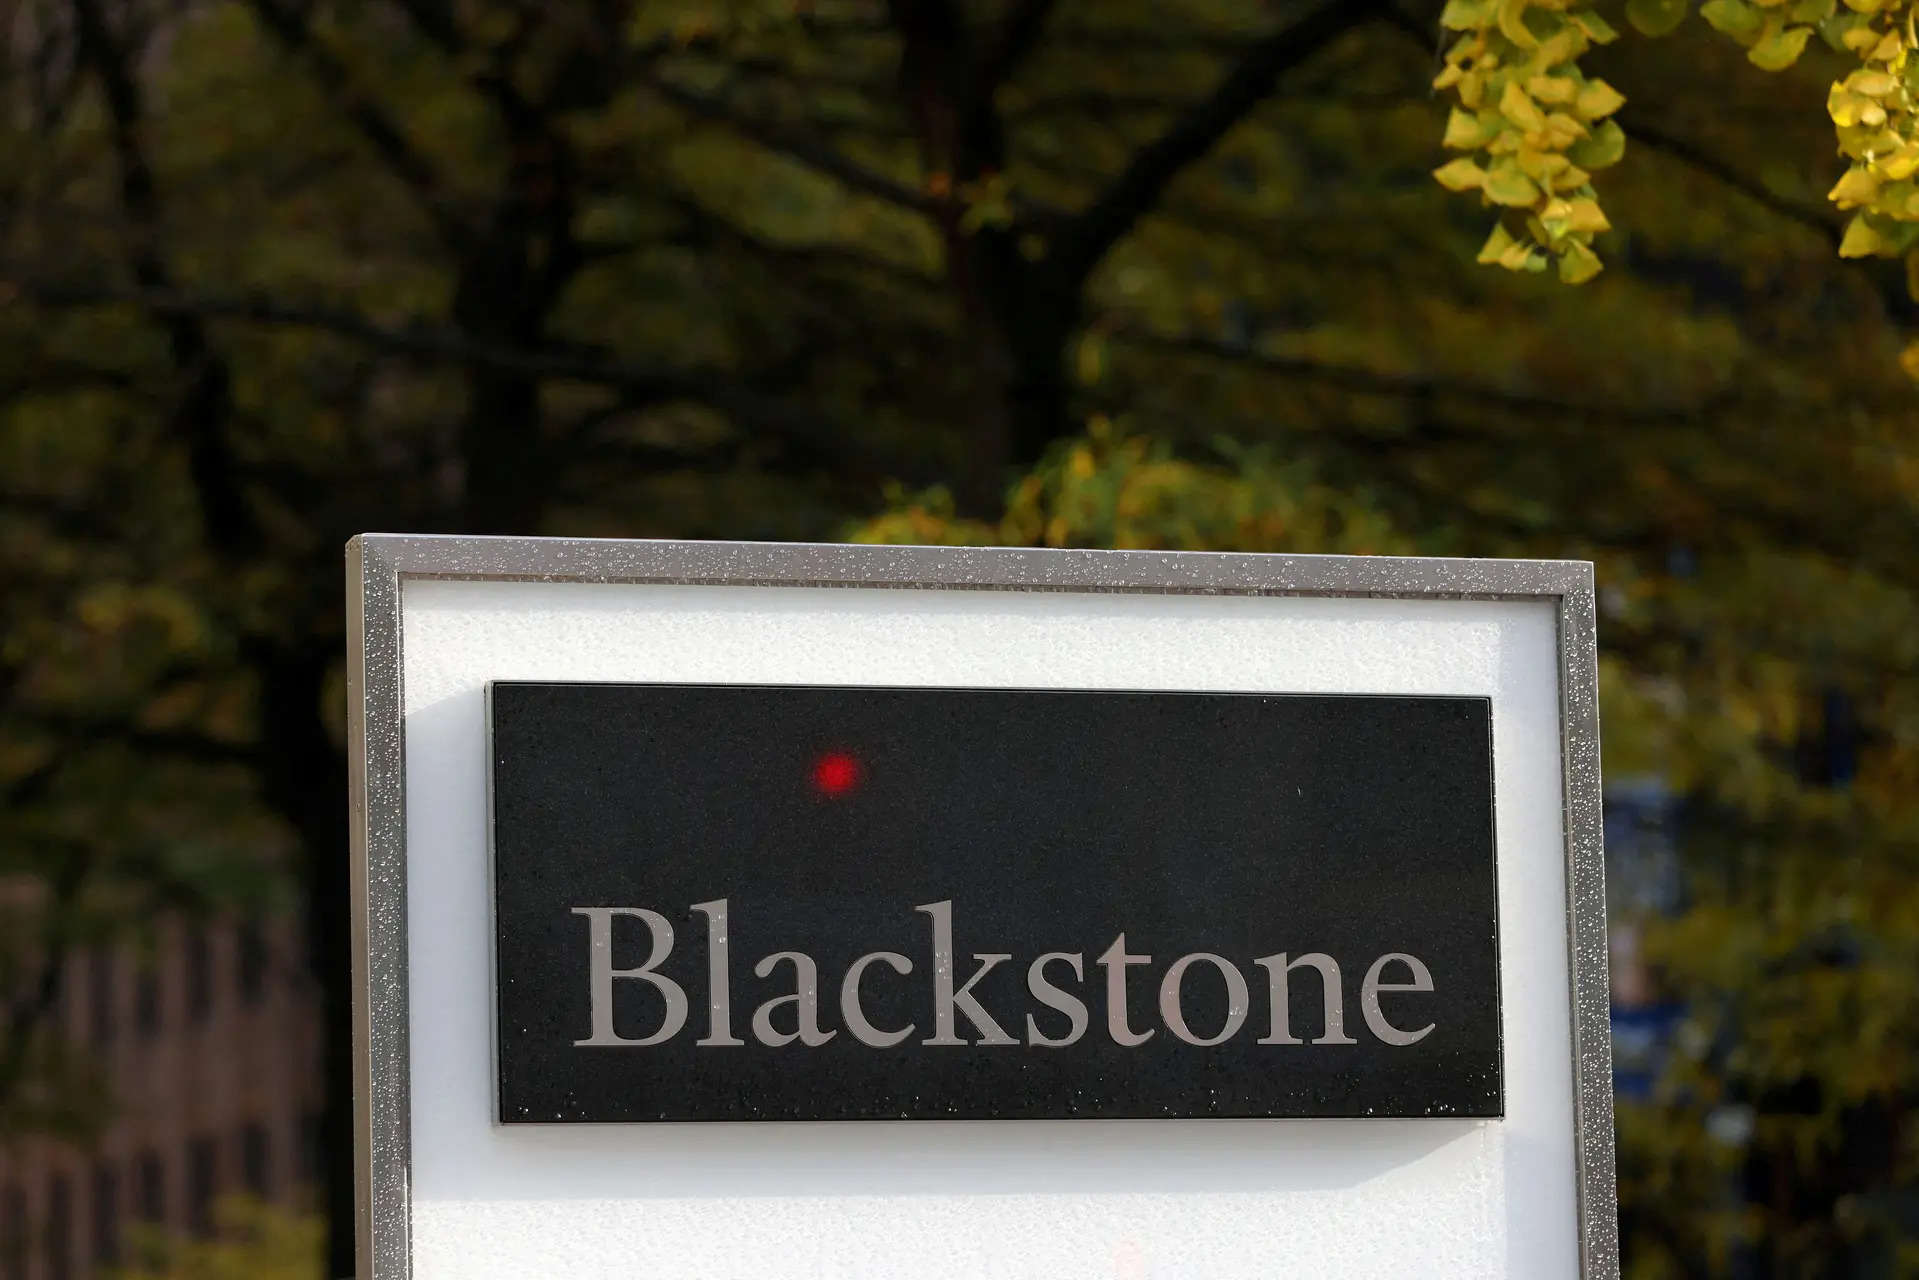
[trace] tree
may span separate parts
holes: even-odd
[[[1635,142],[1603,176],[1609,233],[1568,212],[1613,266],[1582,289],[1477,268],[1484,218],[1432,182],[1449,108],[1427,90],[1451,44],[1437,4],[1359,0],[1004,0],[471,3],[389,0],[20,0],[5,31],[6,165],[0,167],[0,548],[9,581],[0,730],[6,868],[36,885],[5,934],[10,995],[0,1103],[11,1127],[48,1124],[57,1040],[44,1019],[69,944],[140,928],[157,904],[197,911],[291,895],[304,900],[329,1001],[334,1151],[347,1146],[340,544],[365,528],[778,538],[831,536],[884,507],[863,537],[1102,544],[1591,556],[1600,562],[1610,767],[1663,773],[1701,798],[1695,910],[1660,934],[1672,982],[1740,1034],[1741,1060],[1706,1059],[1672,1096],[1663,1139],[1725,1095],[1761,1108],[1756,1165],[1786,1171],[1757,1228],[1778,1275],[1815,1273],[1871,1198],[1909,1185],[1910,1133],[1889,1119],[1896,1156],[1868,1174],[1797,1156],[1910,1099],[1913,795],[1913,392],[1897,361],[1914,308],[1895,264],[1838,262],[1824,87],[1859,63],[1814,41],[1775,78],[1705,23],[1583,51],[1578,67],[1629,100],[1607,112]],[[1714,1152],[1633,1147],[1634,1255],[1646,1269],[1705,1270],[1740,1228],[1696,1212]],[[1827,734],[1826,693],[1843,691],[1860,725],[1857,770],[1844,788],[1806,779],[1794,756]],[[334,1272],[346,1270],[345,1161],[332,1176]],[[1849,968],[1826,963],[1813,941],[1838,924],[1857,943]]]

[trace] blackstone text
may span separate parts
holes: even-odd
[[[571,909],[587,923],[591,1034],[577,1046],[652,1046],[671,1040],[685,1029],[690,1013],[686,990],[658,969],[674,950],[675,930],[664,915],[640,906],[590,906]],[[1349,1045],[1341,971],[1333,957],[1316,951],[1292,957],[1283,952],[1253,960],[1263,972],[1268,1011],[1259,1045]],[[1252,1009],[1248,977],[1235,963],[1215,953],[1193,952],[1170,963],[1158,981],[1158,1021],[1177,1040],[1201,1047],[1223,1044],[1243,1031]],[[931,1046],[1014,1046],[1023,1042],[1000,1017],[983,1006],[974,989],[985,974],[1014,957],[1008,953],[974,953],[971,976],[956,984],[951,900],[915,906],[930,922],[931,1033],[918,1043]],[[754,976],[771,979],[784,965],[789,971],[792,991],[759,1004],[750,1019],[750,1033],[763,1046],[823,1045],[839,1033],[820,1025],[820,978],[815,960],[799,951],[778,951],[757,961]],[[1087,982],[1083,952],[1051,951],[1036,956],[1026,967],[1026,990],[1047,1012],[1045,1027],[1033,1012],[1024,1012],[1024,1045],[1049,1047],[1072,1046],[1089,1031],[1088,1003],[1075,992]],[[1386,1046],[1413,1046],[1435,1030],[1433,1021],[1408,1029],[1387,1018],[1380,995],[1391,992],[1400,1021],[1406,1020],[1409,997],[1434,991],[1429,967],[1413,955],[1396,951],[1374,958],[1360,983],[1358,1005],[1367,1031]],[[904,980],[915,972],[915,960],[895,951],[873,951],[852,960],[838,982],[837,1004],[844,1031],[861,1044],[880,1050],[900,1045],[920,1030],[914,1023],[882,1027],[869,1020],[861,995],[869,983]],[[692,905],[705,918],[710,1001],[705,1034],[697,1046],[743,1046],[734,1030],[727,899]],[[1159,1027],[1131,1025],[1128,1006],[1129,970],[1152,965],[1152,956],[1129,952],[1122,932],[1094,961],[1103,971],[1104,1032],[1117,1046],[1135,1047],[1155,1037]],[[660,1024],[646,1035],[626,1036],[615,1028],[613,991],[616,981],[649,984],[664,1003]],[[1223,982],[1228,1002],[1222,1024],[1203,1035],[1188,1022],[1181,995],[1195,970],[1212,970],[1211,982]],[[1289,1010],[1289,979],[1304,969],[1318,977],[1323,1004],[1318,1034],[1306,1042],[1296,1036]],[[613,966],[615,921],[638,920],[651,935],[648,958],[635,968]]]

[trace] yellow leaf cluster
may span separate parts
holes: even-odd
[[[1839,149],[1850,161],[1848,169],[1828,195],[1840,209],[1855,211],[1839,247],[1842,256],[1895,256],[1912,251],[1919,240],[1919,128],[1914,96],[1919,90],[1919,63],[1914,56],[1919,5],[1910,0],[1845,0],[1849,12],[1833,21],[1842,29],[1841,43],[1860,57],[1860,66],[1830,88],[1826,107],[1836,129]]]
[[[1837,9],[1837,0],[1708,0],[1699,11],[1706,21],[1747,50],[1748,61],[1766,70],[1780,71],[1796,62],[1818,25],[1832,20]]]
[[[1435,171],[1436,180],[1453,191],[1479,190],[1483,201],[1501,211],[1478,260],[1518,271],[1542,271],[1555,261],[1562,280],[1579,284],[1601,271],[1601,262],[1591,248],[1594,234],[1609,227],[1590,180],[1591,172],[1619,161],[1625,137],[1611,117],[1626,99],[1604,80],[1587,78],[1576,63],[1592,44],[1610,42],[1617,33],[1583,0],[1449,0],[1441,24],[1455,35],[1434,86],[1455,96],[1442,142],[1448,149],[1464,153]]]
[[[1082,437],[1061,442],[1010,490],[1004,515],[996,524],[959,516],[949,492],[893,490],[885,513],[848,529],[848,539],[864,543],[936,545],[1005,545],[1408,555],[1418,548],[1379,508],[1370,493],[1323,481],[1306,465],[1257,449],[1231,448],[1217,460],[1197,461],[1179,456],[1164,442],[1140,435],[1104,415],[1095,415]]]

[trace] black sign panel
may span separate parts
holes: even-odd
[[[1378,1116],[1499,1116],[1502,1106],[1489,703],[1479,698],[731,686],[495,683],[490,695],[499,1120],[508,1123],[774,1119]]]

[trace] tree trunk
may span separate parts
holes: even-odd
[[[1001,512],[1007,487],[1017,474],[1033,467],[1055,441],[1073,432],[1067,362],[1067,350],[1080,321],[1080,296],[1044,258],[1029,262],[1020,252],[1012,232],[988,228],[956,244],[953,251],[966,254],[964,277],[978,300],[976,330],[985,349],[982,356],[988,403],[961,504],[982,517]]]

